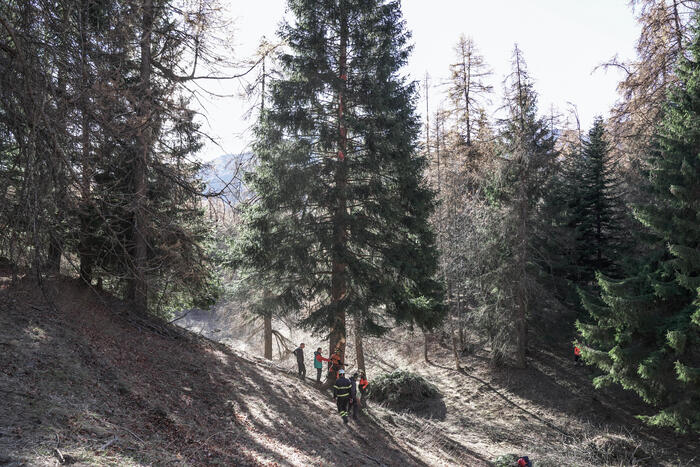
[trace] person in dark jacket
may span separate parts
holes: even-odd
[[[320,383],[322,374],[323,362],[330,362],[330,359],[322,357],[322,349],[320,346],[315,353],[314,351],[314,367],[317,371],[317,377],[316,381]]]
[[[348,407],[352,385],[350,381],[345,376],[345,371],[341,368],[338,372],[338,376],[333,387],[333,395],[336,402],[338,411],[343,420],[343,423],[348,424]]]
[[[351,385],[350,392],[350,398],[349,403],[352,409],[352,415],[353,421],[357,419],[359,408],[359,401],[357,397],[357,383],[358,373],[354,373],[350,378]]]
[[[574,362],[575,366],[582,365],[584,364],[581,360],[581,350],[578,342],[577,341],[574,345]]]
[[[305,369],[303,351],[305,344],[301,343],[298,348],[292,352],[296,355],[298,366],[298,375],[300,379],[305,380]]]

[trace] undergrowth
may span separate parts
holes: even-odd
[[[381,375],[374,380],[369,395],[372,400],[379,402],[383,402],[390,406],[400,405],[404,405],[408,402],[423,402],[440,398],[441,396],[437,387],[418,374],[413,373],[406,370],[395,370],[393,372]]]

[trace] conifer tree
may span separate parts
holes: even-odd
[[[425,145],[432,153],[429,179],[437,192],[440,206],[434,215],[432,221],[438,235],[438,247],[441,253],[440,264],[440,276],[446,283],[449,331],[453,336],[453,352],[458,360],[459,349],[466,348],[467,330],[470,326],[469,319],[469,309],[475,305],[479,291],[470,282],[480,255],[473,249],[477,243],[474,235],[480,228],[475,224],[482,220],[481,216],[475,216],[472,207],[479,195],[479,175],[487,171],[489,150],[493,140],[492,135],[488,135],[489,125],[484,108],[493,89],[489,82],[490,72],[484,58],[479,53],[473,40],[461,35],[455,47],[455,58],[449,67],[450,75],[447,92],[449,99],[444,108],[438,111],[434,117],[433,138],[427,131]]]
[[[492,91],[492,87],[486,80],[491,74],[483,58],[480,54],[472,38],[466,38],[462,35],[455,46],[456,58],[455,62],[449,66],[451,77],[449,85],[448,94],[454,105],[453,113],[456,119],[460,135],[467,146],[471,146],[473,137],[479,131],[479,114],[486,102],[487,97]]]
[[[516,365],[523,368],[526,364],[525,353],[527,348],[528,322],[535,283],[533,268],[536,264],[535,239],[536,209],[543,196],[543,189],[550,177],[556,156],[554,141],[545,119],[537,115],[537,97],[521,51],[516,44],[513,55],[513,71],[506,82],[506,107],[509,112],[508,118],[503,121],[501,156],[503,160],[501,187],[497,191],[498,202],[504,206],[502,230],[503,238],[500,246],[503,257],[498,270],[493,301],[497,303],[507,302],[511,312],[500,318],[507,335],[507,344],[513,342]],[[495,360],[501,359],[496,350]]]
[[[406,63],[410,49],[399,2],[378,0],[290,0],[287,4],[295,22],[283,24],[280,32],[290,51],[280,57],[283,78],[270,80],[270,100],[257,131],[257,143],[253,146],[260,165],[247,179],[259,198],[246,212],[238,259],[246,274],[253,274],[286,311],[304,311],[302,324],[330,336],[330,352],[338,348],[344,353],[346,334],[346,312],[359,316],[364,332],[377,333],[387,330],[387,317],[430,327],[441,317],[439,284],[433,280],[437,262],[434,235],[426,220],[433,209],[433,193],[421,184],[425,160],[417,154],[416,142],[420,126],[415,114],[415,85],[399,75],[402,66]]]
[[[163,311],[170,304],[208,303],[212,297],[212,281],[203,247],[208,235],[201,207],[200,162],[191,159],[201,146],[200,130],[182,83],[203,77],[197,69],[215,62],[209,45],[218,7],[210,0],[176,6],[164,0],[138,2],[61,0],[54,3],[14,1],[0,3],[0,133],[8,144],[1,143],[0,190],[14,194],[0,208],[0,252],[21,267],[30,263],[39,277],[45,263],[53,273],[59,272],[62,258],[73,265],[87,285],[97,283],[125,298],[132,298],[140,311]]]
[[[624,204],[616,164],[611,160],[610,149],[602,119],[597,117],[587,137],[582,139],[580,150],[576,150],[565,160],[559,173],[553,178],[542,214],[545,223],[550,227],[543,229],[541,241],[551,275],[567,279],[577,286],[588,286],[594,281],[596,270],[606,274],[614,274],[619,268],[619,261],[624,252],[626,244],[623,232],[626,208]]]
[[[681,59],[678,71],[679,84],[673,87],[664,110],[664,117],[656,137],[657,149],[649,161],[652,190],[651,202],[634,208],[634,217],[648,229],[647,245],[653,252],[629,277],[619,282],[599,273],[598,282],[602,290],[600,299],[584,295],[584,304],[592,319],[591,323],[578,323],[578,327],[588,346],[584,353],[584,359],[602,369],[605,374],[595,380],[595,384],[616,383],[635,392],[660,411],[656,414],[645,418],[650,424],[673,427],[678,430],[700,432],[700,190],[700,160],[697,149],[700,145],[700,32],[696,15],[694,40],[688,48],[688,56]]]
[[[578,199],[572,200],[576,203],[573,215],[576,231],[577,265],[582,268],[580,281],[585,282],[592,281],[596,270],[608,274],[614,272],[615,266],[624,245],[622,231],[624,205],[622,201],[620,183],[616,175],[616,166],[610,158],[610,148],[605,136],[604,122],[598,117],[583,144],[583,149],[576,172]],[[569,180],[574,184],[576,180]]]

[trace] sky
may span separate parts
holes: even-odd
[[[432,110],[436,109],[444,98],[440,95],[449,74],[449,64],[455,60],[454,46],[461,34],[472,38],[492,71],[491,83],[494,87],[494,107],[502,100],[504,77],[509,73],[513,47],[516,42],[523,53],[539,97],[539,109],[549,115],[551,105],[563,113],[574,103],[584,129],[589,128],[596,115],[605,116],[618,97],[616,86],[622,76],[618,70],[593,70],[616,55],[622,60],[636,57],[634,48],[640,30],[627,0],[463,0],[402,0],[402,8],[407,27],[412,33],[413,53],[404,74],[421,82],[427,70],[431,77],[430,101]],[[237,97],[220,98],[209,96],[200,96],[200,110],[203,115],[204,130],[215,142],[207,142],[201,153],[202,160],[210,160],[223,154],[236,154],[248,150],[251,141],[250,124],[243,119],[243,112],[249,104]],[[254,53],[262,35],[273,39],[285,12],[286,0],[229,1],[227,14],[231,21],[234,46],[232,52],[237,60],[243,60]],[[220,95],[235,94],[241,89],[235,81],[207,81],[206,89]],[[418,110],[424,117],[425,103],[421,100]]]

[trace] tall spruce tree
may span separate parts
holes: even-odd
[[[260,165],[247,179],[259,198],[245,213],[239,260],[245,272],[276,298],[278,305],[288,311],[306,310],[301,323],[330,337],[330,351],[346,349],[346,312],[358,316],[364,332],[379,333],[387,330],[387,318],[431,327],[442,315],[440,286],[433,278],[438,263],[434,235],[427,222],[434,207],[433,193],[420,184],[426,161],[417,154],[416,141],[420,127],[415,112],[415,85],[399,75],[401,67],[406,63],[410,48],[398,1],[368,0],[289,0],[288,7],[295,20],[282,26],[280,33],[290,50],[281,56],[283,78],[270,81],[270,100],[257,131],[257,141],[254,147]]]
[[[604,123],[601,118],[597,118],[583,143],[583,150],[575,171],[578,182],[576,189],[578,199],[571,200],[574,206],[572,222],[576,233],[575,237],[577,258],[577,264],[580,270],[580,282],[588,282],[594,279],[595,271],[600,271],[607,274],[614,273],[616,263],[624,247],[624,240],[622,231],[625,205],[622,201],[620,182],[616,175],[616,165],[610,158],[610,146],[606,139]]]
[[[679,84],[673,87],[664,110],[664,116],[656,137],[657,150],[649,161],[653,196],[650,203],[635,208],[634,215],[650,232],[646,242],[655,253],[638,267],[635,274],[617,282],[599,273],[598,281],[602,291],[600,299],[584,295],[584,304],[592,318],[592,323],[577,323],[587,345],[583,358],[597,366],[606,373],[595,380],[595,384],[616,383],[635,392],[660,411],[655,415],[645,418],[650,424],[673,427],[678,430],[700,432],[700,159],[697,154],[700,143],[700,30],[697,25],[700,17],[695,17],[695,37],[688,49],[688,57],[683,57],[678,68]]]
[[[623,202],[621,184],[617,174],[617,167],[610,155],[610,146],[607,140],[604,124],[601,118],[597,118],[587,137],[582,139],[580,149],[573,152],[562,164],[561,170],[552,180],[542,211],[547,227],[541,230],[542,257],[547,266],[543,268],[553,276],[566,279],[575,286],[587,286],[594,282],[596,270],[608,275],[618,273],[620,256],[624,254],[626,244],[624,231],[626,207]]]

